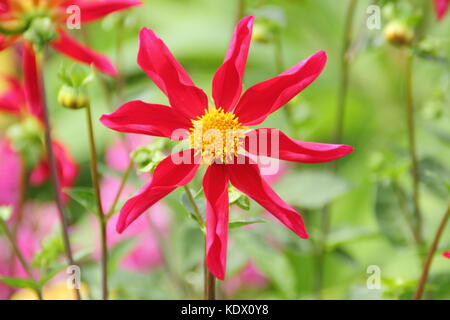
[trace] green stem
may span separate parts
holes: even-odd
[[[108,300],[108,271],[107,267],[108,261],[107,234],[107,221],[103,211],[103,208],[101,200],[100,185],[97,164],[97,157],[95,141],[92,120],[91,109],[89,105],[86,108],[86,119],[88,131],[89,143],[91,159],[90,163],[91,171],[91,176],[94,189],[97,207],[97,214],[99,222],[101,241],[101,271],[102,293],[102,300]]]
[[[339,83],[340,84],[338,94],[337,105],[336,128],[335,126],[334,142],[337,144],[341,143],[343,134],[345,115],[346,104],[350,79],[349,68],[348,51],[351,46],[352,40],[354,17],[357,4],[357,0],[349,0],[350,2],[347,9],[344,33],[343,38],[343,44],[341,54],[341,73]],[[316,278],[318,279],[317,288],[318,294],[319,296],[323,285],[324,262],[327,239],[331,224],[330,219],[331,204],[327,204],[322,210],[321,217],[321,242],[320,246],[321,250],[317,259],[317,271],[319,274]],[[336,162],[333,162],[332,167],[335,173],[337,169]]]
[[[412,74],[413,64],[413,57],[412,53],[407,53],[405,70],[407,99],[406,103],[407,113],[406,121],[407,120],[408,133],[409,153],[412,166],[412,181],[413,193],[414,215],[416,226],[416,232],[419,238],[420,243],[422,243],[422,218],[420,210],[419,172],[418,165],[415,131],[414,110],[413,85],[413,78]]]
[[[188,197],[189,201],[190,201],[199,222],[200,222],[202,230],[205,234],[205,251],[204,274],[204,300],[215,300],[215,278],[209,271],[206,264],[206,240],[205,223],[203,218],[200,213],[199,209],[197,205],[190,189],[188,185],[185,185],[184,188]]]
[[[49,118],[48,108],[46,100],[46,94],[44,78],[42,73],[42,69],[38,67],[38,76],[40,80],[40,87],[42,101],[41,102],[43,109],[43,119],[45,135],[45,143],[48,162],[50,170],[50,178],[53,188],[54,196],[61,227],[65,252],[69,265],[75,265],[71,247],[68,229],[68,225],[63,203],[61,196],[61,188],[58,177],[58,174],[52,140],[51,129]],[[75,294],[77,300],[81,300],[80,289],[74,288]]]
[[[354,17],[356,9],[357,4],[357,0],[350,0],[350,2],[347,10],[344,34],[343,43],[340,60],[341,58],[341,74],[339,83],[340,85],[338,94],[337,107],[336,127],[335,130],[334,142],[338,144],[341,142],[343,134],[345,115],[346,104],[348,92],[349,82],[349,61],[347,53],[351,45],[352,40],[353,28]]]
[[[10,231],[6,223],[3,219],[0,219],[0,225],[3,230],[6,237],[11,246],[12,249],[14,253],[18,259],[26,273],[29,278],[34,280],[34,278],[31,269],[19,248],[16,243],[15,238],[11,232]],[[35,291],[37,295],[39,300],[43,299],[41,290],[39,289],[35,289]]]
[[[236,16],[236,24],[244,17],[245,11],[245,0],[237,0],[238,2]]]
[[[447,224],[450,217],[450,202],[435,234],[434,239],[431,245],[424,263],[422,273],[418,285],[417,289],[414,296],[414,300],[421,300],[423,293],[428,277],[429,273],[435,253],[437,249],[444,230]]]
[[[119,200],[127,181],[133,167],[133,162],[130,158],[130,162],[123,176],[122,177],[119,188],[116,194],[112,204],[109,211],[106,216],[106,219],[109,220],[114,214]]]
[[[119,13],[117,25],[116,52],[116,65],[118,70],[118,74],[116,78],[117,82],[117,98],[119,101],[119,103],[123,103],[125,82],[122,74],[123,64],[123,41],[124,19],[124,13]]]

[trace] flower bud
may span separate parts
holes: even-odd
[[[11,206],[7,205],[9,206],[0,206],[0,220],[4,221],[8,221],[12,215],[13,211]]]
[[[272,41],[273,37],[273,33],[268,26],[264,23],[256,22],[253,29],[252,38],[253,41],[261,43],[268,43]]]
[[[71,109],[76,109],[74,110],[85,108],[90,105],[90,100],[88,96],[83,88],[75,88],[65,84],[60,88],[57,99],[59,104],[66,108]]]
[[[28,40],[38,47],[43,47],[47,43],[53,40],[57,37],[57,33],[54,27],[52,20],[48,17],[37,18],[33,19],[28,29],[24,34],[24,38]]]
[[[386,25],[383,31],[384,37],[387,42],[393,45],[399,46],[410,45],[414,37],[414,31],[404,23],[400,21],[395,20],[390,22]]]

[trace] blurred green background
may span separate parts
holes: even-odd
[[[356,152],[338,161],[337,174],[333,174],[329,165],[308,164],[288,166],[287,171],[273,186],[280,196],[303,213],[311,239],[302,240],[276,222],[254,224],[251,228],[240,227],[230,230],[227,279],[233,279],[251,259],[268,282],[262,287],[242,286],[230,296],[222,293],[220,297],[246,299],[403,299],[411,297],[421,270],[421,264],[392,187],[393,175],[408,198],[411,193],[406,122],[405,50],[385,43],[382,30],[368,30],[366,10],[371,1],[358,0],[355,14],[353,39],[356,44],[350,64],[350,81],[342,143],[354,146]],[[90,88],[94,118],[117,108],[122,102],[138,99],[155,103],[166,103],[165,97],[137,65],[138,33],[141,27],[151,28],[162,38],[199,87],[210,93],[212,76],[222,61],[237,18],[239,0],[153,0],[136,9],[114,15],[72,33],[117,62],[125,78],[124,97],[117,97],[113,80],[98,78]],[[258,28],[270,21],[279,27],[283,64],[288,68],[319,50],[326,50],[329,59],[323,74],[288,106],[293,116],[289,122],[281,108],[264,123],[264,127],[277,127],[296,139],[333,143],[338,92],[341,80],[341,60],[345,19],[349,0],[245,0],[245,14],[256,14]],[[430,242],[448,203],[449,195],[444,183],[449,182],[450,132],[449,128],[450,76],[449,63],[450,17],[438,24],[433,16],[432,1],[424,0],[426,22],[422,31],[438,42],[443,61],[417,55],[414,61],[414,89],[418,151],[422,170],[421,203],[424,220],[424,237]],[[167,247],[174,269],[169,273],[164,265],[149,272],[131,272],[115,267],[111,274],[111,287],[115,298],[164,299],[201,298],[203,241],[201,233],[180,202],[182,190],[178,190],[164,200],[169,205],[172,222]],[[49,60],[46,74],[47,92],[55,135],[67,145],[82,169],[76,187],[90,186],[88,145],[84,125],[84,113],[61,108],[55,101],[60,85],[57,74],[63,63],[71,64],[56,54]],[[243,84],[247,87],[278,74],[276,45],[273,41],[263,42],[253,41]],[[435,299],[450,299],[450,261],[436,255],[432,270],[428,297]],[[83,276],[95,298],[99,293],[98,264],[89,262],[82,266]],[[102,155],[117,136],[98,122],[94,128]],[[232,206],[231,220],[261,217],[264,211],[252,201],[249,212]],[[366,283],[371,274],[366,271],[373,264],[381,269],[382,285],[381,290],[368,290]],[[82,227],[88,219],[82,207],[72,200],[70,206],[71,222]],[[330,202],[330,227],[325,239],[321,231],[323,210]],[[31,192],[30,197],[51,200],[48,186]],[[438,251],[450,250],[450,230],[447,229]],[[87,229],[78,233],[75,240],[96,237]],[[188,289],[180,290],[174,282],[178,276]],[[113,252],[119,258],[128,250],[122,247]],[[143,186],[144,181],[132,177],[136,186]],[[202,181],[198,178],[192,185],[198,190]],[[388,23],[383,17],[381,28]]]

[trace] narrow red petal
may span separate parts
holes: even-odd
[[[267,129],[260,128],[251,131],[247,133],[245,141],[245,149],[249,152],[256,155],[277,158],[283,160],[305,163],[319,163],[331,161],[341,158],[350,153],[354,150],[351,146],[300,141],[292,139],[279,130],[275,129]]]
[[[25,94],[21,85],[16,78],[8,77],[10,78],[6,78],[7,82],[8,82],[9,86],[8,90],[3,93],[0,97],[0,111],[16,114],[21,114],[22,109],[25,105]]]
[[[259,124],[265,120],[268,115],[282,107],[309,85],[319,76],[325,66],[327,58],[325,51],[320,51],[301,62],[290,69],[273,78],[257,84],[249,88],[243,95],[234,112],[239,118],[240,122],[246,125],[251,126]]]
[[[226,111],[232,111],[234,108],[241,95],[242,89],[242,82],[251,40],[254,17],[250,16],[242,19],[238,24],[235,30],[223,63],[214,76],[212,87],[213,87],[213,97],[217,108],[222,108]]]
[[[80,8],[81,14],[81,22],[86,23],[98,20],[114,12],[124,10],[134,6],[142,5],[142,2],[137,0],[104,0],[98,1],[82,0],[69,1],[64,3],[62,7],[66,7],[72,5],[76,5]]]
[[[104,115],[99,120],[107,127],[114,130],[126,133],[136,133],[171,138],[173,133],[184,131],[192,126],[190,121],[183,117],[175,109],[162,105],[154,104],[150,104],[140,101],[131,101],[123,105],[113,113]]]
[[[62,189],[68,189],[73,187],[75,181],[78,173],[78,167],[71,155],[66,148],[61,142],[57,141],[53,141],[53,147],[58,173],[59,182]]]
[[[167,96],[172,107],[189,119],[194,119],[198,116],[202,115],[208,104],[208,100],[206,94],[200,89],[196,87],[187,73],[180,64],[174,57],[162,40],[150,29],[143,28],[140,33],[140,46],[138,56],[138,64],[155,83]]]
[[[446,15],[448,11],[450,3],[450,0],[434,0],[436,17],[437,17],[438,20],[442,20]]]
[[[190,149],[179,153],[170,155],[159,163],[155,170],[152,178],[149,184],[140,191],[140,193],[128,200],[121,209],[120,214],[116,228],[120,234],[134,221],[143,213],[157,202],[180,186],[188,184],[193,178],[199,167],[199,161],[194,158],[194,150]],[[189,161],[178,163],[179,158],[187,158]]]
[[[287,227],[302,238],[308,238],[308,236],[302,217],[292,208],[279,197],[262,177],[258,165],[254,164],[249,158],[245,158],[245,163],[238,163],[226,165],[231,184],[257,202],[270,213],[274,216]]]
[[[224,280],[226,268],[226,260],[228,237],[229,205],[228,200],[228,177],[224,165],[217,164],[213,164],[208,167],[203,180],[203,185],[206,201],[206,264],[211,273],[220,280]]]
[[[39,70],[40,67],[37,62],[36,56],[33,49],[31,44],[25,43],[23,47],[23,61],[24,83],[24,87],[25,95],[27,103],[26,104],[31,114],[42,120],[43,116],[43,108],[42,103],[43,99],[41,89],[42,88]]]
[[[70,37],[67,33],[62,30],[59,30],[59,37],[54,41],[51,44],[54,49],[67,56],[75,60],[89,65],[93,65],[100,71],[104,73],[108,74],[112,76],[116,76],[117,72],[115,68],[108,58],[100,54],[93,51],[89,48],[79,43],[75,40]]]

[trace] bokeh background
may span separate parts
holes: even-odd
[[[389,21],[383,16],[380,29],[369,30],[366,25],[368,7],[373,1],[358,0],[354,19],[353,43],[349,65],[350,80],[342,142],[355,147],[355,152],[338,161],[336,172],[330,165],[308,164],[303,165],[283,164],[279,175],[268,177],[280,196],[303,213],[311,239],[302,240],[273,220],[252,200],[248,211],[233,204],[230,221],[261,219],[269,221],[235,228],[230,231],[227,277],[219,286],[219,297],[243,299],[409,299],[415,290],[424,253],[415,247],[398,199],[398,187],[411,207],[411,182],[406,121],[405,49],[387,44],[382,31]],[[199,86],[210,92],[212,76],[222,61],[237,18],[240,2],[236,0],[153,0],[136,9],[116,14],[72,32],[76,37],[109,56],[118,66],[123,76],[123,90],[112,80],[99,74],[89,88],[95,119],[114,110],[125,101],[139,99],[155,103],[166,103],[165,97],[137,65],[138,33],[143,26],[153,29],[164,41]],[[329,59],[325,70],[315,82],[288,105],[290,117],[281,109],[272,115],[263,126],[280,128],[295,139],[332,143],[336,124],[338,91],[340,87],[342,50],[348,0],[245,0],[245,14],[256,14],[257,38],[252,42],[244,83],[246,87],[279,74],[281,65],[287,68],[319,50],[326,50]],[[110,282],[112,298],[120,299],[180,299],[201,298],[204,241],[197,225],[190,217],[189,208],[183,201],[182,190],[178,190],[149,211],[131,230],[119,237],[114,230],[115,217],[110,220]],[[450,115],[450,71],[448,62],[450,43],[450,16],[440,22],[436,21],[431,0],[411,1],[425,15],[419,31],[438,48],[431,54],[416,53],[414,60],[414,90],[417,142],[421,173],[420,195],[424,224],[423,234],[429,244],[449,201]],[[50,55],[45,73],[48,100],[55,136],[66,144],[80,168],[75,188],[90,188],[88,140],[86,134],[84,112],[65,109],[58,105],[56,97],[61,84],[57,75],[61,68],[72,63],[58,55]],[[29,240],[23,240],[31,262],[37,256],[53,264],[62,259],[52,198],[51,185],[27,190],[26,220],[34,222]],[[82,280],[90,298],[100,297],[97,231],[95,217],[73,199],[68,205],[73,243],[81,262]],[[102,190],[106,204],[111,202],[127,163],[130,148],[158,141],[135,136],[127,136],[125,147],[122,137],[96,122],[95,130],[101,162]],[[450,260],[435,256],[426,297],[434,299],[450,299]],[[12,49],[0,53],[0,73],[21,75]],[[137,173],[133,170],[123,200],[137,191],[149,178],[147,173]],[[367,289],[368,267],[375,265],[381,272],[381,290]],[[30,293],[2,286],[2,298],[22,298]],[[0,138],[15,119],[0,114]],[[446,229],[438,253],[450,249],[450,230]],[[324,230],[323,207],[330,209],[330,227]],[[64,272],[49,283],[56,295]],[[201,181],[198,176],[191,186],[197,191]]]

